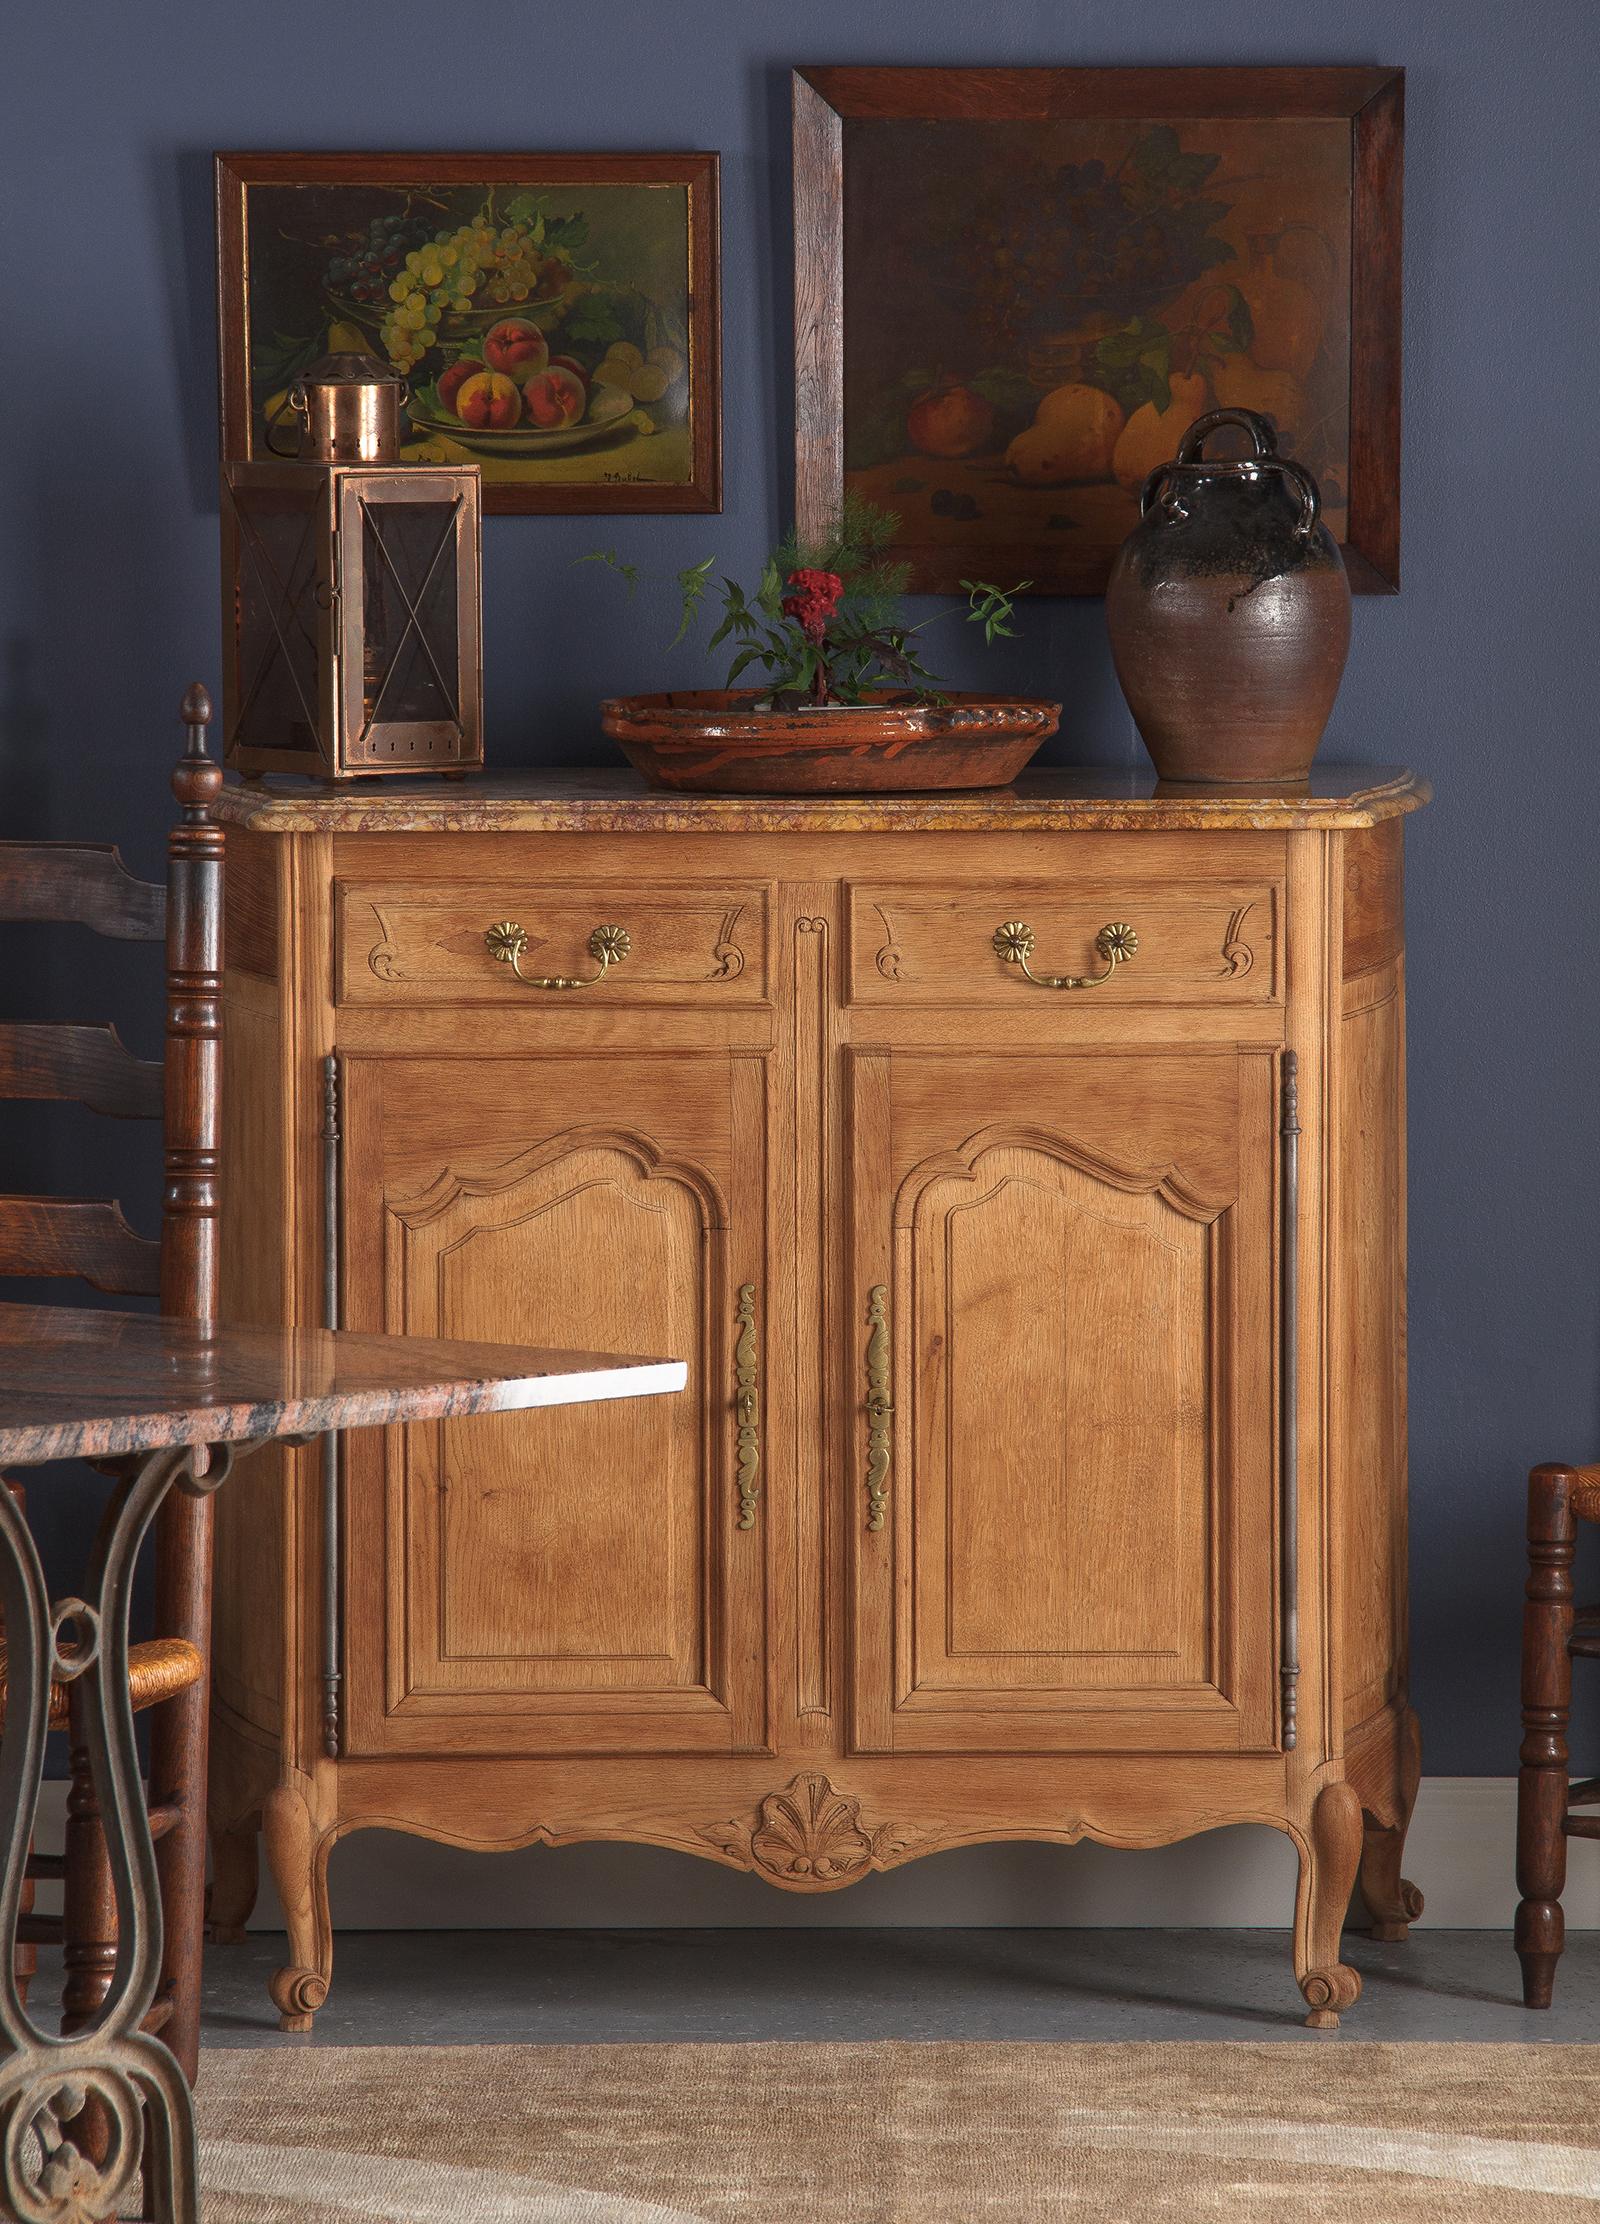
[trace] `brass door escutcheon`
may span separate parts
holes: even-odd
[[[1095,948],[1106,964],[1102,973],[1080,976],[1034,974],[1030,964],[1035,945],[1034,929],[1023,921],[1012,921],[1002,924],[993,935],[993,950],[1004,963],[1017,966],[1031,983],[1054,990],[1078,990],[1100,985],[1111,978],[1118,965],[1132,959],[1138,953],[1139,939],[1134,927],[1124,922],[1103,924],[1095,939]]]
[[[485,930],[484,941],[491,958],[510,965],[520,980],[536,989],[554,991],[575,990],[599,983],[613,965],[620,964],[630,955],[631,937],[624,927],[614,924],[598,925],[590,934],[587,945],[590,956],[598,961],[598,970],[589,976],[530,976],[522,972],[521,959],[527,947],[527,934],[518,922],[503,919]]]
[[[739,1510],[736,1526],[743,1531],[753,1528],[760,1486],[759,1379],[755,1318],[756,1286],[747,1283],[739,1288],[736,1318],[740,1331],[735,1348],[737,1438],[736,1451]]]
[[[883,1530],[888,1497],[891,1456],[891,1418],[894,1410],[890,1390],[890,1339],[887,1310],[888,1288],[880,1284],[870,1288],[867,1318],[870,1331],[866,1351],[868,1443],[867,1483],[867,1530],[874,1532]]]

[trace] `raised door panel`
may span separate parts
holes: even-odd
[[[698,1056],[455,1062],[349,1061],[345,1214],[351,1323],[428,1336],[682,1357],[690,1370],[684,1395],[422,1425],[349,1445],[347,1662],[354,1750],[695,1751],[759,1747],[764,1733],[760,1527],[741,1527],[736,1403],[740,1288],[764,1282],[760,1194],[765,1128],[765,1062],[725,1051]]]
[[[856,1737],[862,1747],[916,1750],[1266,1749],[1275,1735],[1274,1463],[1272,1454],[1273,1064],[1268,1055],[963,1057],[864,1052],[853,1059],[859,1323],[883,1315],[892,1415],[877,1417],[880,1448],[858,1540]],[[867,1410],[862,1457],[872,1466],[874,1414]]]

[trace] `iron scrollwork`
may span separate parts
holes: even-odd
[[[161,2040],[141,2028],[154,2001],[162,1958],[161,1910],[154,1849],[144,1799],[130,1696],[128,1622],[134,1570],[142,1544],[170,1489],[209,1496],[250,1446],[200,1448],[185,1445],[152,1451],[124,1463],[97,1541],[86,1598],[50,1602],[34,1539],[12,1494],[0,1487],[0,1591],[7,1641],[7,1708],[0,1754],[0,2210],[17,2224],[97,2224],[129,2211],[135,2179],[145,2173],[150,2215],[177,2224],[194,2224],[199,2210],[193,2102],[178,2062]],[[117,1913],[117,1958],[108,1992],[90,2021],[65,2037],[43,2032],[23,2002],[14,1966],[29,1848],[35,1828],[52,1678],[82,1686],[79,1711],[104,1833]],[[95,2157],[75,2143],[75,2121],[91,2108],[96,2122]]]

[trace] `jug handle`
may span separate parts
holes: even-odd
[[[1222,408],[1204,414],[1193,421],[1180,440],[1175,460],[1180,464],[1193,464],[1202,460],[1205,443],[1212,433],[1226,426],[1234,426],[1250,435],[1255,459],[1276,458],[1276,435],[1270,422],[1256,412],[1240,408]]]
[[[1251,436],[1255,462],[1284,474],[1298,495],[1300,511],[1295,531],[1301,540],[1309,540],[1320,519],[1320,494],[1314,478],[1301,464],[1276,454],[1276,434],[1268,421],[1254,412],[1240,409],[1218,409],[1195,420],[1180,441],[1175,464],[1192,466],[1201,461],[1205,442],[1214,431],[1231,424]],[[1140,517],[1147,515],[1160,485],[1173,466],[1161,465],[1149,474],[1140,495]],[[1169,488],[1161,504],[1172,521],[1181,521],[1189,514],[1175,488]]]

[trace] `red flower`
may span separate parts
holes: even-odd
[[[824,641],[828,622],[834,613],[843,593],[843,582],[837,574],[812,568],[802,568],[788,575],[787,584],[794,592],[784,598],[781,604],[783,614],[797,620],[808,640],[817,645]]]

